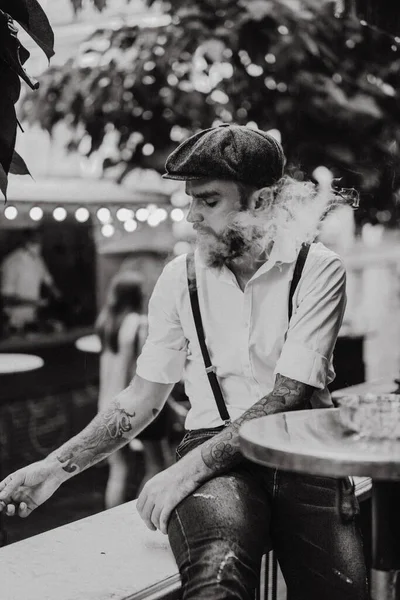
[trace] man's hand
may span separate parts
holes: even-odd
[[[300,410],[309,406],[309,400],[314,390],[312,387],[278,374],[275,383],[273,391],[253,405],[238,419],[212,438],[192,450],[182,458],[179,462],[153,477],[144,487],[137,501],[137,508],[140,515],[150,529],[160,529],[163,533],[167,533],[168,521],[172,512],[177,505],[206,481],[230,470],[245,459],[240,451],[239,436],[239,427],[246,421],[269,415],[291,410]]]
[[[17,513],[19,516],[24,518],[30,515],[32,511],[48,499],[58,488],[62,484],[63,480],[55,475],[56,471],[53,466],[49,461],[43,460],[29,465],[11,474],[0,483],[0,512],[4,511],[7,516],[13,516]]]
[[[199,487],[208,478],[200,475],[191,459],[196,455],[190,453],[178,462],[155,476],[146,483],[137,501],[137,510],[149,529],[154,530],[158,529],[166,535],[167,531],[168,522],[172,512],[178,504]],[[211,470],[208,475],[213,476]]]

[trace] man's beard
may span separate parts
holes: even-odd
[[[263,236],[263,233],[260,228],[255,226],[241,227],[236,222],[234,227],[229,227],[221,234],[217,234],[210,230],[197,234],[197,246],[205,263],[209,267],[220,268],[233,260],[249,254],[254,255],[257,251],[258,243]]]

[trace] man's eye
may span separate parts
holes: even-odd
[[[209,200],[211,201],[204,201],[206,205],[206,206],[211,207],[213,207],[217,205],[217,201],[213,201]]]

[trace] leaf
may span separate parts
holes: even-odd
[[[8,181],[7,175],[3,168],[1,164],[0,165],[0,190],[3,194],[6,201],[7,197],[7,193]]]
[[[29,175],[32,177],[30,172],[23,158],[14,150],[9,170],[9,173],[17,175]]]
[[[22,60],[26,61],[26,56],[30,57],[28,51],[23,47],[22,58],[21,60],[21,45],[16,35],[9,17],[8,15],[0,11],[0,57],[7,66],[16,73],[33,89],[37,89],[39,85],[37,81],[28,75],[22,65]],[[19,96],[19,90],[18,92],[17,100]]]
[[[45,13],[37,0],[0,0],[0,9],[7,13],[22,26],[35,41],[44,52],[49,60],[54,54],[54,34],[47,17]]]
[[[0,62],[0,84],[2,91],[0,95],[0,113],[1,117],[0,138],[0,162],[6,174],[8,173],[11,162],[15,144],[17,125],[15,110],[14,105],[19,94],[20,82],[17,74],[12,72],[4,63]]]
[[[106,6],[107,4],[107,0],[93,0],[93,3],[99,12],[102,12]]]
[[[1,10],[7,13],[15,20],[21,23],[24,22],[27,24],[29,23],[29,16],[26,4],[24,0],[0,0],[0,10]]]
[[[299,36],[303,41],[307,49],[312,55],[316,57],[319,56],[319,48],[315,40],[311,38],[311,36],[306,32],[301,32],[300,31]]]
[[[245,1],[240,2],[241,6],[245,7],[254,21],[259,21],[263,20],[266,16],[270,15],[272,7],[272,3],[268,0],[255,0]]]

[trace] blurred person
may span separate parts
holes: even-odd
[[[184,599],[251,599],[258,582],[262,554],[271,542],[275,550],[292,600],[313,598],[367,600],[366,571],[356,518],[357,502],[348,478],[337,480],[270,469],[248,461],[240,452],[239,428],[245,421],[280,412],[332,406],[327,386],[333,378],[332,354],[345,309],[345,270],[339,257],[320,243],[313,243],[321,218],[336,200],[335,191],[324,189],[324,193],[311,182],[300,182],[283,175],[285,158],[280,144],[267,133],[242,126],[226,125],[198,132],[182,143],[167,159],[165,177],[185,181],[191,203],[187,218],[196,231],[197,247],[194,255],[179,255],[166,266],[154,289],[149,306],[149,333],[132,382],[80,433],[47,458],[9,475],[0,485],[0,504],[7,515],[27,516],[67,479],[122,447],[158,414],[173,386],[183,375],[190,406],[186,420],[187,432],[177,449],[177,462],[152,478],[144,487],[137,501],[137,509],[148,527],[167,533],[181,574]],[[196,273],[200,308],[214,372],[222,392],[224,409],[218,406],[205,369],[190,302],[193,291],[193,269]],[[291,283],[301,256],[304,269],[292,298],[292,316],[288,315]]]
[[[39,231],[32,229],[25,232],[20,246],[6,256],[2,263],[1,270],[1,292],[4,311],[9,320],[8,324],[11,331],[21,332],[25,329],[37,328],[39,319],[39,310],[47,305],[48,301],[42,295],[43,287],[53,297],[58,300],[62,295],[56,286],[42,256],[42,239]]]
[[[102,348],[100,363],[99,411],[106,410],[112,399],[125,389],[133,377],[136,366],[136,361],[147,334],[147,318],[142,314],[143,306],[143,280],[139,274],[131,271],[123,271],[112,279],[105,304],[99,315],[96,326],[101,342]],[[127,498],[128,477],[130,472],[131,452],[125,447],[108,456],[109,474],[105,492],[105,507],[108,509],[123,503]],[[145,473],[141,487],[152,477],[167,466],[162,444],[163,428],[162,415],[160,415],[157,422],[151,424],[139,437],[143,446],[145,467]]]

